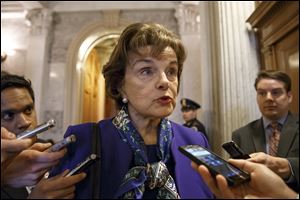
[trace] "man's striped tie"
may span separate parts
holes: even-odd
[[[277,156],[277,151],[280,138],[279,123],[277,122],[273,122],[270,124],[272,131],[272,133],[269,138],[269,154],[273,156]]]

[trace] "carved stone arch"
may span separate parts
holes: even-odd
[[[129,23],[126,21],[118,21],[118,23],[114,22],[114,27],[112,24],[111,18],[106,17],[103,21],[92,23],[84,27],[76,34],[74,38],[71,42],[68,49],[66,58],[65,79],[64,107],[64,121],[63,125],[65,130],[68,125],[73,124],[80,123],[80,118],[82,111],[82,81],[83,65],[87,55],[98,42],[103,38],[118,34],[119,36],[122,31]]]

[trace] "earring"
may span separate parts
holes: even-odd
[[[122,101],[124,104],[128,103],[128,102],[127,98],[123,98]]]

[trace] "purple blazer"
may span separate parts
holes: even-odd
[[[122,141],[111,119],[107,120],[103,120],[98,123],[101,134],[101,171],[100,198],[114,198],[120,184],[123,178],[130,168],[130,166],[133,156],[130,148],[126,143]],[[171,150],[175,165],[175,177],[174,177],[179,194],[181,198],[213,198],[213,195],[200,176],[191,166],[191,161],[177,150],[180,145],[197,144],[209,148],[209,145],[204,135],[194,130],[175,123],[171,122],[172,128],[174,135],[171,145]],[[87,123],[68,127],[65,137],[75,133],[77,138],[76,142],[72,144],[68,147],[68,151],[65,157],[61,160],[60,164],[53,169],[50,177],[62,172],[64,169],[72,169],[79,163],[85,159],[92,151],[91,123]],[[76,185],[75,198],[92,198],[92,192],[91,188],[95,187],[92,183],[90,179],[92,175],[90,170],[89,170],[85,179]]]

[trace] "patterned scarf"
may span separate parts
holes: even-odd
[[[149,164],[146,152],[146,146],[142,138],[132,123],[129,117],[127,107],[123,107],[116,117],[113,119],[113,123],[116,127],[123,141],[129,144],[130,147],[134,153],[134,167],[129,170],[125,176],[116,194],[115,198],[132,199],[142,199],[146,187],[150,189],[158,188],[157,198],[162,199],[178,199],[180,198],[177,192],[175,182],[169,173],[165,164],[168,160],[170,156],[171,141],[173,136],[170,121],[165,118],[161,120],[159,136],[159,148],[157,151],[157,155],[160,161],[155,163]]]

